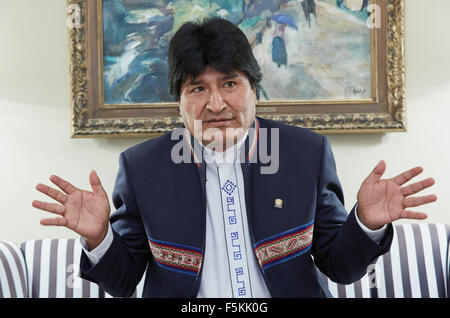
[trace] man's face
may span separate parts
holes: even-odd
[[[204,71],[195,78],[188,77],[182,84],[180,91],[180,112],[185,125],[191,133],[198,139],[200,132],[202,135],[201,139],[203,144],[210,146],[214,144],[213,148],[218,146],[210,141],[223,141],[222,145],[226,148],[238,141],[251,125],[255,118],[255,106],[257,101],[255,89],[252,89],[247,77],[242,71],[235,71],[231,74],[222,73],[216,70],[212,66],[207,66]],[[194,121],[196,121],[195,126],[194,130]]]

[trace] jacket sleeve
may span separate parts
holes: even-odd
[[[348,215],[345,209],[342,189],[336,171],[334,156],[327,138],[323,137],[323,142],[317,194],[316,213],[313,237],[312,253],[315,263],[319,269],[333,281],[343,284],[349,284],[358,280],[366,274],[367,266],[389,250],[393,236],[393,226],[389,224],[385,235],[379,244],[374,243],[358,224],[355,215],[355,207]]]
[[[104,289],[109,294],[113,296],[128,297],[132,295],[146,268],[150,255],[150,251],[144,226],[142,222],[138,205],[134,196],[132,187],[130,183],[126,158],[124,153],[121,153],[119,163],[119,168],[113,192],[113,203],[116,210],[110,217],[113,235],[113,240],[107,251],[96,265],[92,266],[84,251],[81,256],[80,267],[81,277],[96,283]]]

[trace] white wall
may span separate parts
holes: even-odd
[[[70,139],[70,120],[68,66],[68,43],[64,0],[0,0],[0,218],[0,240],[10,240],[18,243],[28,239],[77,236],[65,228],[43,227],[38,222],[46,214],[31,207],[32,200],[45,198],[33,188],[39,181],[49,184],[48,177],[55,173],[73,182],[76,186],[89,188],[88,175],[93,168],[97,170],[108,193],[111,194],[118,165],[118,154],[143,139]],[[423,210],[430,213],[428,221],[450,223],[450,199],[448,195],[450,187],[450,158],[448,122],[450,117],[450,63],[447,59],[450,54],[449,32],[450,22],[446,17],[450,9],[450,0],[407,0],[407,110],[409,131],[405,133],[347,135],[329,135],[335,154],[340,178],[345,191],[347,208],[353,207],[360,183],[380,159],[386,159],[388,166],[386,176],[391,177],[400,172],[415,165],[422,165],[425,170],[422,177],[432,176],[437,180],[433,191],[440,199]]]

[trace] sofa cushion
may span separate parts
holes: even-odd
[[[19,248],[14,243],[5,241],[0,241],[0,298],[20,298],[27,297],[27,282],[25,260]]]
[[[79,277],[79,266],[82,248],[80,241],[77,239],[44,239],[42,240],[30,240],[21,244],[21,249],[23,252],[27,266],[28,282],[28,296],[34,298],[108,298],[112,297],[101,289],[98,285],[89,281]],[[132,296],[134,298],[141,297],[143,288],[144,279],[143,279]]]
[[[390,251],[377,259],[376,263],[368,266],[367,274],[360,280],[350,285],[336,284],[323,275],[333,297],[341,298],[443,298],[448,297],[449,247],[450,229],[448,225],[440,224],[421,224],[399,224],[394,227],[394,238]]]
[[[30,240],[21,244],[21,249],[23,252],[27,266],[28,282],[28,296],[32,298],[88,298],[105,297],[105,293],[95,284],[80,278],[78,274],[79,272],[79,261],[81,253],[81,245],[79,241],[74,239],[43,239],[41,240]]]

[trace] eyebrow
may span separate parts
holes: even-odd
[[[239,76],[237,73],[233,72],[229,74],[220,78],[220,81],[231,79],[235,78]],[[203,80],[199,80],[191,79],[191,81],[186,85],[191,86],[202,84],[206,82]]]

